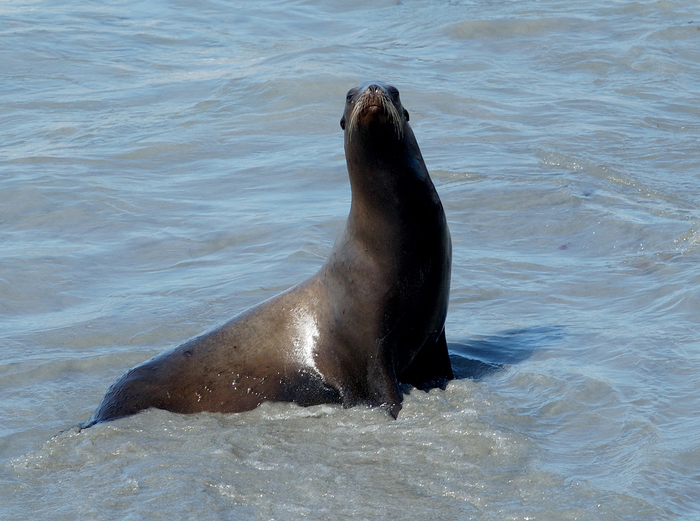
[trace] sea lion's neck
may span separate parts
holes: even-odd
[[[416,234],[416,230],[427,230],[429,226],[415,226],[416,218],[425,221],[431,214],[440,221],[442,214],[442,205],[431,181],[418,146],[410,127],[406,124],[400,140],[395,134],[378,135],[355,132],[350,139],[346,136],[346,157],[352,193],[352,201],[348,225],[366,239],[376,243],[388,240],[387,244],[400,240],[421,240]],[[407,229],[412,230],[412,237],[405,234]]]
[[[400,140],[393,132],[384,133],[355,131],[350,137],[346,136],[345,148],[347,165],[353,197],[353,203],[356,199],[371,205],[378,210],[389,210],[393,207],[400,207],[402,202],[410,200],[407,195],[414,196],[418,184],[431,183],[418,146],[409,125],[405,125],[403,134]]]

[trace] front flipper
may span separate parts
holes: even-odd
[[[401,404],[403,397],[399,383],[397,379],[393,364],[386,362],[381,358],[372,356],[369,366],[364,368],[368,372],[357,374],[343,374],[336,386],[342,399],[343,406],[347,408],[359,405],[382,408],[392,417],[396,419],[401,409]],[[359,369],[359,365],[355,365],[355,369]]]
[[[402,383],[411,384],[417,388],[425,391],[437,387],[445,389],[448,381],[453,379],[454,377],[448,353],[444,328],[442,332],[435,343],[428,345],[424,345],[405,370],[400,374],[399,379]]]

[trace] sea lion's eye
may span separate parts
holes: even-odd
[[[354,88],[347,92],[346,100],[348,103],[352,101],[353,99],[353,98],[357,92],[357,90],[358,89]]]
[[[392,86],[387,86],[387,89],[392,98],[397,99],[399,98],[399,90]]]

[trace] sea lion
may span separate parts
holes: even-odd
[[[240,412],[255,408],[264,401],[293,401],[303,406],[337,402],[348,408],[358,404],[383,407],[396,419],[404,396],[399,381],[424,389],[444,385],[453,377],[444,332],[451,273],[451,240],[441,201],[432,183],[396,88],[379,82],[368,82],[349,90],[341,123],[352,195],[349,217],[324,266],[311,278],[241,314],[219,328],[195,338],[128,371],[110,387],[95,413],[82,427],[126,416],[151,407],[182,413],[209,412]]]

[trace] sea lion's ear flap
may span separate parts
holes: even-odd
[[[404,116],[406,121],[409,121],[409,114],[407,110],[405,108],[404,111]]]
[[[340,123],[341,129],[345,130],[346,123],[345,116],[343,116],[340,121]]]

